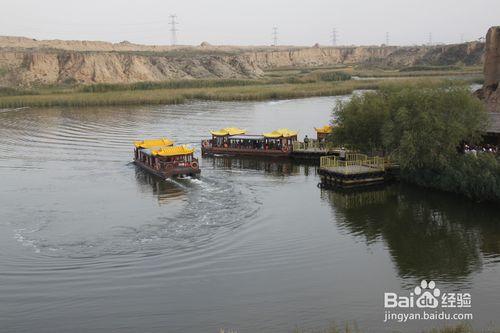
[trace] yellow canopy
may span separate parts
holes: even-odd
[[[187,155],[191,154],[196,150],[185,145],[181,146],[180,146],[163,147],[157,150],[152,150],[152,155],[167,157],[174,156]]]
[[[175,143],[167,138],[160,138],[158,139],[151,139],[140,141],[134,141],[134,144],[136,148],[142,148],[147,149],[155,147],[171,146]]]
[[[316,132],[319,133],[324,134],[328,134],[332,132],[333,128],[333,127],[329,125],[326,125],[320,128],[317,128],[315,127]]]
[[[263,135],[267,138],[282,138],[280,137],[287,138],[297,136],[298,132],[287,129],[286,128],[282,128],[269,133],[264,133]]]
[[[226,128],[216,131],[211,131],[210,133],[215,136],[219,136],[236,135],[241,135],[246,133],[246,130],[230,127],[232,128]]]

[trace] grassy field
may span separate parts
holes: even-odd
[[[216,79],[194,80],[174,80],[162,82],[143,82],[128,84],[106,84],[84,85],[50,86],[23,88],[0,88],[0,108],[39,107],[68,106],[78,107],[116,105],[169,104],[179,104],[189,100],[245,101],[302,98],[317,96],[332,96],[349,94],[358,89],[376,89],[386,84],[412,82],[423,80],[437,82],[458,76],[457,72],[464,74],[476,73],[474,69],[454,69],[449,68],[445,71],[423,68],[416,68],[409,71],[384,70],[361,70],[346,66],[334,66],[330,67],[278,69],[267,72],[262,79]],[[459,78],[473,83],[481,77],[468,75]],[[372,79],[352,80],[351,75],[369,77]]]

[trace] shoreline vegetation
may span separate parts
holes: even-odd
[[[47,86],[24,88],[14,88],[8,87],[0,88],[0,108],[45,107],[80,107],[161,104],[181,104],[191,100],[236,101],[253,101],[346,95],[356,90],[374,90],[383,88],[394,83],[401,84],[424,81],[433,84],[452,79],[469,83],[477,83],[482,79],[476,67],[411,67],[406,70],[362,69],[345,66],[329,67],[281,69],[267,71],[262,79],[203,79],[175,80],[160,82],[142,82],[126,84],[110,84]],[[364,78],[358,81],[352,77]]]
[[[468,86],[449,81],[445,83],[434,83],[426,82],[401,85],[389,85],[376,91],[356,96],[346,102],[339,101],[334,110],[335,118],[331,121],[336,126],[329,139],[337,145],[371,155],[382,155],[399,164],[401,180],[425,187],[461,194],[476,201],[500,201],[500,159],[495,150],[485,149],[472,153],[466,148],[470,145],[478,145],[487,148],[487,143],[483,142],[488,122],[488,116],[484,104],[472,95]]]
[[[332,96],[349,94],[358,89],[376,89],[380,86],[378,81],[347,81],[349,82],[334,84],[330,83],[276,84],[257,84],[199,88],[171,88],[127,90],[119,90],[100,92],[83,92],[79,91],[65,92],[56,92],[44,94],[31,94],[7,96],[0,97],[0,108],[39,107],[70,106],[78,107],[156,104],[180,104],[190,100],[239,101],[250,101],[300,98],[318,96]]]

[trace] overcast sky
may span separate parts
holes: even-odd
[[[384,43],[388,31],[390,44],[406,45],[428,43],[430,32],[434,43],[456,43],[465,40],[474,40],[485,35],[488,27],[500,24],[500,0],[343,0],[255,0],[251,1],[233,0],[90,0],[82,1],[60,0],[0,0],[0,35],[25,36],[40,39],[56,39],[101,40],[115,42],[126,40],[146,44],[170,44],[169,15],[178,14],[178,44],[198,44],[204,40],[212,44],[267,45],[272,42],[272,27],[277,25],[279,33],[279,44],[296,45],[331,44],[331,32],[334,27],[338,30],[338,45],[368,45]]]

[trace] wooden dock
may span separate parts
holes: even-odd
[[[347,153],[345,159],[341,159],[337,156],[324,156],[320,158],[320,165],[318,172],[321,178],[321,182],[319,186],[325,188],[348,188],[374,185],[383,183],[393,177],[395,167],[382,157],[369,157],[363,154],[357,154]]]

